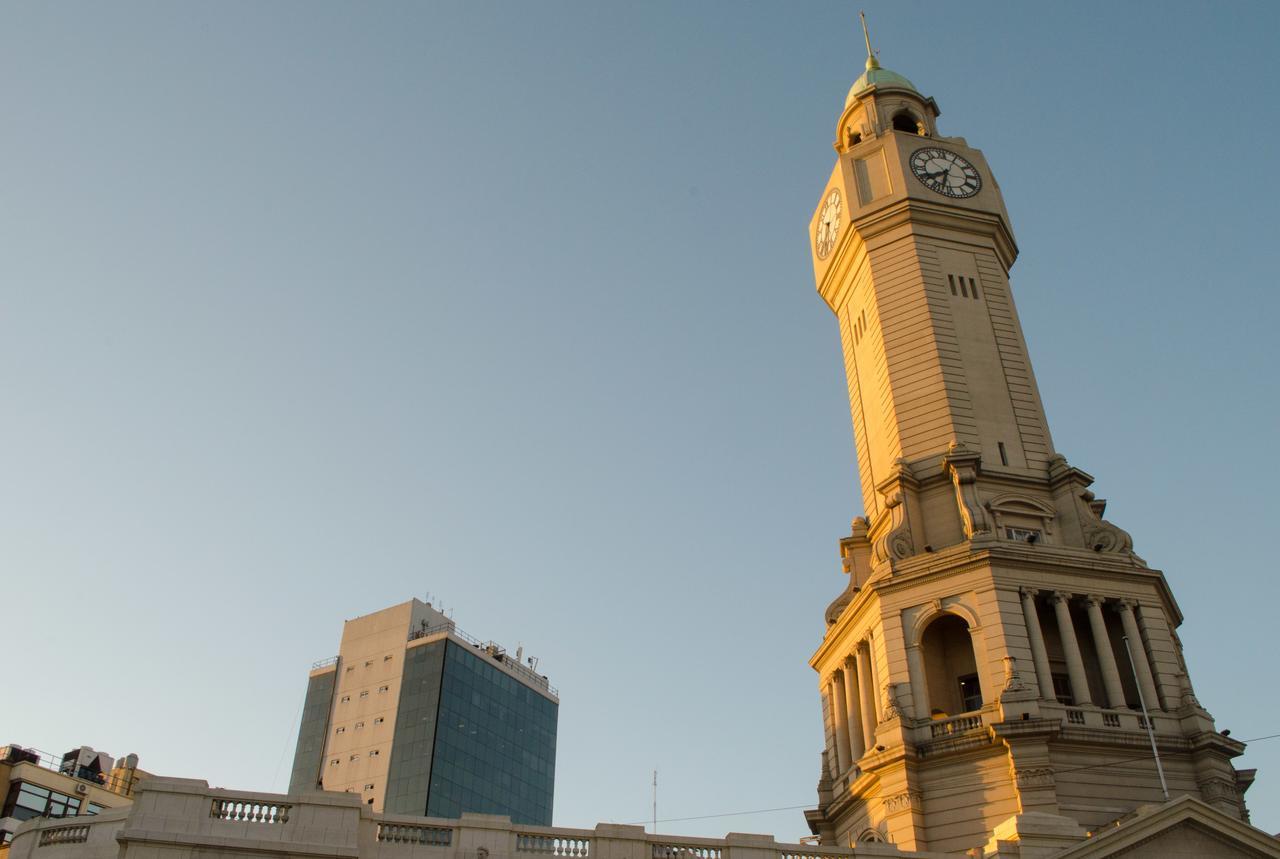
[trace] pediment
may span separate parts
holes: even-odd
[[[1097,835],[1057,855],[1055,859],[1177,859],[1184,857],[1203,857],[1209,859],[1252,859],[1280,857],[1280,840],[1187,795],[1164,805],[1142,812]]]

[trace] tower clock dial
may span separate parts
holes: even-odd
[[[826,259],[833,249],[841,227],[842,214],[841,197],[839,189],[832,189],[822,206],[816,233],[815,246],[816,252],[819,259]]]
[[[913,173],[921,183],[934,192],[953,198],[964,198],[974,196],[982,187],[980,174],[972,164],[960,155],[937,147],[924,147],[913,152],[910,159],[910,165]]]

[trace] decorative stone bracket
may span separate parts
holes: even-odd
[[[977,478],[980,471],[981,455],[960,442],[952,442],[943,458],[943,469],[952,481],[955,491],[957,506],[961,519],[966,539],[971,540],[978,536],[989,533],[990,527],[977,491]]]

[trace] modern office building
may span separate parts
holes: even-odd
[[[373,811],[450,818],[469,812],[507,815],[516,823],[550,825],[552,816],[558,703],[558,693],[518,650],[513,657],[497,644],[470,637],[430,604],[416,599],[346,622],[338,655],[315,665],[310,673],[290,784],[290,793],[319,789],[357,793]]]
[[[138,780],[147,774],[137,768],[137,755],[130,755],[118,761],[85,745],[59,757],[38,750],[11,744],[0,748],[0,784],[4,787],[3,804],[0,808],[0,847],[9,844],[18,825],[24,821],[39,817],[58,818],[97,814],[105,810],[129,805]]]

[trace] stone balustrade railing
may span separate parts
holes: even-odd
[[[287,822],[290,805],[281,803],[266,802],[238,799],[225,799],[217,798],[212,801],[211,817],[219,820],[242,821],[269,824],[282,824]]]
[[[40,834],[38,843],[41,847],[60,844],[73,844],[87,842],[90,829],[89,825],[65,825],[44,829]]]
[[[456,820],[373,813],[356,794],[326,792],[280,795],[211,789],[204,781],[152,778],[144,782],[132,806],[73,821],[37,818],[20,825],[10,847],[9,859],[186,859],[197,851],[205,856],[270,854],[278,859],[532,859],[533,855],[571,859],[846,859],[869,856],[905,856],[888,844],[858,845],[857,850],[777,842],[773,836],[731,833],[722,839],[665,836],[646,833],[642,826],[599,824],[593,830],[513,825],[507,817],[467,814]]]
[[[981,728],[983,724],[982,715],[964,715],[934,722],[930,724],[930,733],[932,738],[950,736]]]

